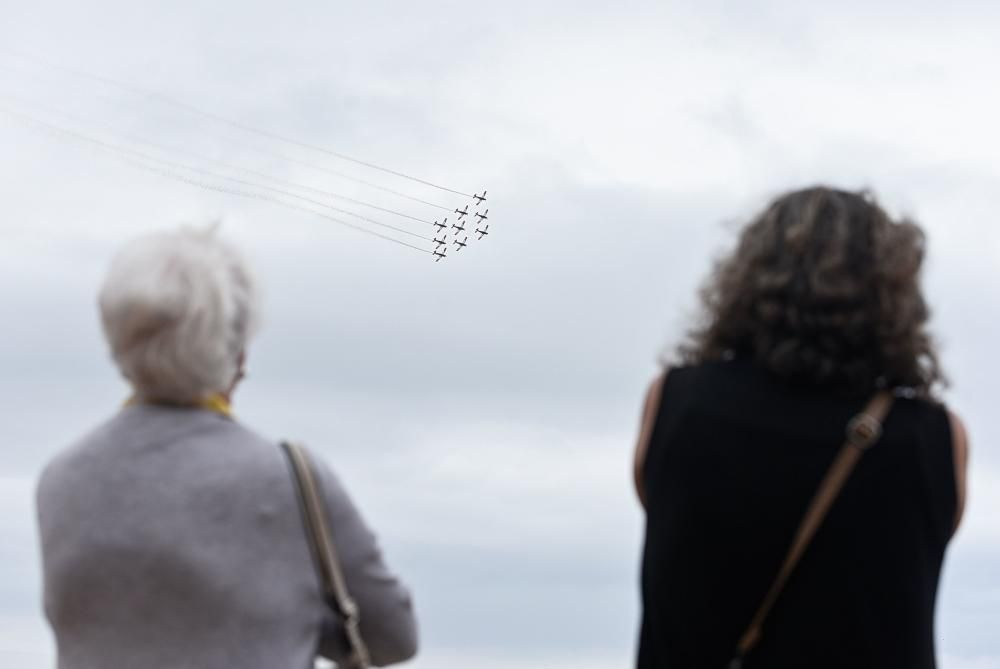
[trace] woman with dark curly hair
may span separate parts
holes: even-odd
[[[934,668],[934,606],[944,551],[960,520],[964,504],[967,440],[961,423],[936,397],[944,382],[933,343],[924,328],[929,314],[918,283],[926,239],[916,223],[892,220],[870,195],[818,187],[792,192],[776,199],[743,230],[735,251],[718,264],[703,292],[704,320],[678,349],[678,362],[652,384],[647,397],[635,461],[635,483],[647,517],[641,580],[643,611],[638,657],[639,669],[722,669],[727,666],[804,669]]]

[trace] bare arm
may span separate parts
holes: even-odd
[[[363,519],[335,474],[317,458],[313,458],[326,501],[328,515],[334,540],[348,589],[359,608],[361,633],[375,666],[383,666],[404,661],[414,656],[417,650],[417,626],[409,592],[385,564],[375,536]],[[343,631],[334,621],[332,616],[324,628],[320,643],[320,654],[335,661],[343,661],[348,653]]]
[[[958,529],[963,516],[967,493],[967,475],[969,451],[967,433],[963,423],[956,414],[949,412],[952,434],[952,438],[957,500],[956,515],[953,533]]]
[[[661,402],[663,386],[667,372],[665,372],[653,381],[648,389],[642,415],[640,431],[634,455],[633,474],[636,491],[641,504],[646,508],[646,493],[643,482],[643,469],[653,429]]]

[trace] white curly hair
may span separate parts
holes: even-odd
[[[213,230],[186,229],[149,235],[131,241],[114,256],[98,297],[104,332],[116,363],[140,399],[184,404],[196,402],[216,393],[224,393],[232,387],[240,371],[241,358],[258,321],[258,297],[253,276],[239,252],[216,236]]]

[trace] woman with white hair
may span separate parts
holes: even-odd
[[[135,392],[127,406],[49,464],[40,479],[37,498],[42,548],[46,612],[56,636],[60,669],[127,667],[182,669],[309,667],[317,655],[347,664],[355,651],[333,600],[321,589],[311,536],[304,521],[304,497],[278,445],[262,438],[232,419],[229,399],[242,376],[246,348],[257,318],[256,293],[251,275],[237,252],[211,234],[187,230],[142,238],[126,246],[113,261],[99,298],[103,327],[114,359]],[[416,652],[416,625],[408,592],[385,566],[374,538],[335,475],[313,456],[318,502],[333,537],[344,581],[360,612],[360,635],[375,666],[408,660]]]

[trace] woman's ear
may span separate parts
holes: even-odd
[[[246,354],[245,350],[241,350],[237,357],[237,370],[231,383],[225,394],[227,401],[230,400],[236,388],[239,384],[246,376]]]

